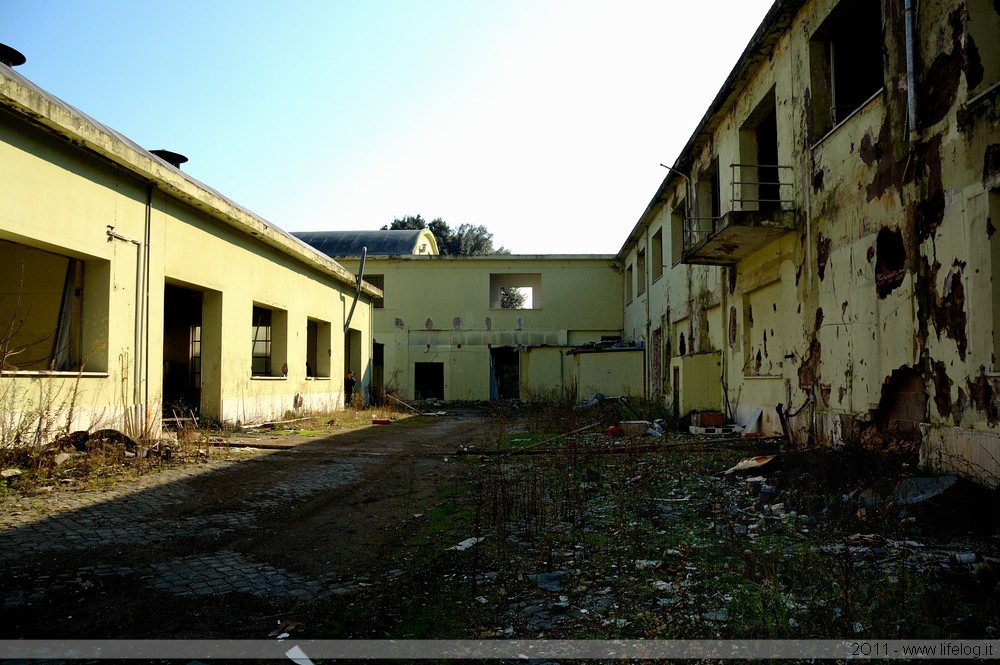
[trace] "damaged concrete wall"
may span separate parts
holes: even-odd
[[[674,167],[692,180],[694,192],[710,191],[709,178],[715,178],[719,203],[705,249],[727,224],[738,228],[740,241],[701,253],[698,244],[665,276],[672,293],[626,307],[626,329],[641,330],[645,322],[666,321],[665,353],[680,354],[679,334],[690,342],[701,309],[723,334],[723,398],[736,414],[763,408],[770,431],[780,431],[777,408],[790,415],[789,435],[801,445],[859,445],[913,456],[923,446],[923,460],[940,466],[980,468],[978,475],[994,483],[1000,476],[1000,379],[997,362],[1000,316],[1000,252],[996,230],[1000,214],[1000,92],[1000,8],[990,0],[937,0],[918,3],[914,33],[916,87],[908,91],[904,2],[819,1],[778,4]],[[779,178],[791,181],[776,207],[795,217],[783,236],[767,235],[742,223],[739,211],[747,208],[744,166],[748,162],[765,171],[765,158],[777,160]],[[660,190],[663,211],[652,205],[619,255],[631,261],[642,246],[642,230],[658,224],[675,227],[667,236],[676,244],[706,209],[699,205],[687,221],[667,208],[687,190],[684,180],[672,174],[673,192]],[[705,268],[704,263],[721,266],[722,289],[712,303],[700,302],[689,286]],[[911,93],[918,113],[912,132],[908,116]],[[739,256],[730,262],[714,260],[728,251]],[[755,209],[766,210],[761,195]]]

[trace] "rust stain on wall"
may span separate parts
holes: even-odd
[[[947,417],[951,416],[958,420],[952,412],[953,406],[951,396],[951,388],[953,383],[948,375],[946,364],[942,361],[935,361],[932,368],[935,391],[934,401],[938,411],[942,417]]]
[[[964,288],[962,278],[962,271],[966,264],[956,262],[954,268],[946,277],[942,294],[934,310],[934,322],[939,334],[942,332],[956,342],[960,358],[964,361],[966,357],[967,346],[965,301]]]
[[[817,270],[820,281],[824,280],[826,266],[829,259],[832,243],[831,239],[826,237],[820,232],[817,238]]]
[[[982,80],[983,70],[977,50],[970,36],[965,34],[965,27],[968,17],[964,4],[950,14],[948,22],[951,29],[951,49],[947,52],[943,47],[929,67],[923,85],[918,88],[918,99],[924,126],[931,126],[943,120],[953,106],[964,73],[971,88]]]
[[[997,379],[986,376],[985,370],[981,369],[975,380],[967,379],[967,386],[971,403],[978,410],[983,413],[991,426],[997,425],[1000,420],[1000,393],[994,389],[994,383]]]
[[[805,390],[809,390],[819,377],[819,371],[821,359],[821,344],[815,336],[810,343],[809,349],[798,370],[799,387]]]
[[[737,311],[735,306],[731,306],[729,314],[729,344],[730,348],[734,348],[737,340],[738,329],[737,324]]]

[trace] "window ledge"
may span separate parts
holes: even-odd
[[[53,371],[5,371],[0,373],[0,377],[40,378],[107,378],[111,375],[107,372]]]
[[[268,376],[252,375],[250,380],[271,381],[285,381],[289,377],[283,376]]]
[[[844,118],[838,122],[827,132],[810,147],[815,150],[840,128],[866,109],[877,99],[881,97],[885,91],[884,87],[877,91]]]
[[[333,378],[329,376],[310,376],[305,378],[308,381],[329,381]]]

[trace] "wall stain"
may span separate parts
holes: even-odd
[[[951,390],[953,383],[948,375],[946,364],[942,361],[935,361],[932,368],[935,391],[934,402],[941,417],[945,418],[950,416],[954,418]]]
[[[808,350],[798,370],[798,378],[800,388],[808,391],[819,377],[819,371],[821,364],[821,346],[819,340],[814,336],[811,342]]]
[[[830,238],[825,237],[822,233],[819,233],[817,239],[817,270],[820,281],[824,281],[825,271],[830,254],[832,242]]]
[[[972,44],[972,40],[965,35],[966,9],[962,6],[954,11],[949,17],[949,23],[951,30],[951,51],[947,52],[941,50],[930,65],[921,85],[917,91],[922,124],[927,127],[937,124],[946,118],[955,101],[963,74],[967,76],[971,88],[975,85],[974,80],[981,81],[983,73],[977,50]],[[972,49],[968,49],[964,44],[972,45]]]
[[[735,306],[731,306],[729,316],[729,342],[730,348],[734,348],[736,344],[738,331],[737,322],[737,310]]]
[[[980,373],[974,380],[967,378],[967,385],[970,401],[977,410],[984,414],[990,426],[996,426],[1000,420],[1000,393],[993,388],[996,380],[986,376],[985,370],[981,368]]]
[[[961,360],[965,361],[968,342],[966,334],[967,317],[964,309],[965,301],[964,288],[962,278],[962,271],[965,266],[956,261],[955,269],[951,271],[945,279],[942,296],[938,300],[934,312],[934,322],[940,336],[941,331],[956,342]]]

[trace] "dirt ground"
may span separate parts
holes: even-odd
[[[311,602],[349,591],[379,566],[384,553],[419,526],[421,513],[440,500],[436,492],[462,472],[451,457],[460,446],[476,441],[486,425],[480,413],[468,412],[438,417],[416,417],[324,438],[280,437],[281,450],[212,449],[208,462],[167,471],[103,491],[69,492],[56,490],[43,496],[5,501],[0,512],[0,564],[3,580],[0,591],[0,635],[4,639],[266,639],[285,618],[308,624],[320,620],[310,615]],[[270,442],[266,433],[256,440]]]

